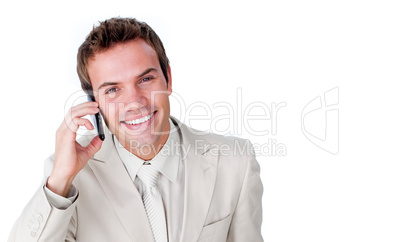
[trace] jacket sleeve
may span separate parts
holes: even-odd
[[[250,148],[248,155],[248,162],[240,195],[235,209],[230,227],[227,242],[242,242],[246,241],[259,242],[264,241],[261,234],[262,214],[262,200],[263,188],[260,176],[260,168],[253,151],[251,142],[247,141]]]
[[[8,239],[8,242],[30,242],[51,241],[53,242],[74,241],[76,226],[76,206],[79,196],[77,198],[72,205],[64,209],[59,209],[53,206],[49,201],[45,193],[44,188],[53,166],[53,157],[49,157],[45,162],[45,178],[40,187],[26,206],[18,219],[15,223]]]

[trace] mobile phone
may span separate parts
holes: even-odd
[[[95,127],[97,130],[99,138],[103,141],[104,141],[105,137],[103,126],[103,124],[101,118],[100,111],[94,115],[91,115],[93,119],[95,126]],[[88,101],[90,101],[95,102],[95,99],[93,95],[87,95],[88,97]]]

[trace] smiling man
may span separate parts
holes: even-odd
[[[130,18],[113,18],[100,23],[88,36],[79,49],[77,70],[83,90],[96,100],[78,105],[70,110],[56,133],[56,153],[46,160],[44,181],[15,224],[8,241],[90,241],[185,242],[263,241],[261,234],[262,210],[262,186],[259,174],[259,167],[249,141],[233,137],[227,137],[196,131],[170,116],[169,96],[172,91],[172,81],[169,63],[162,43],[154,31],[146,24]],[[76,142],[76,134],[80,125],[93,130],[93,125],[83,116],[97,114],[100,110],[107,126],[104,142],[97,136],[85,136]]]

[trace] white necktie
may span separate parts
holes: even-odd
[[[145,208],[151,227],[154,237],[156,242],[167,242],[166,222],[165,218],[165,214],[162,200],[161,195],[156,185],[158,177],[159,171],[151,165],[143,165],[138,172],[137,176],[142,180],[144,192],[142,197]]]

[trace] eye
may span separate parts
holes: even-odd
[[[115,93],[117,90],[118,89],[113,87],[108,89],[104,92],[107,94]]]
[[[146,77],[142,79],[141,78],[141,82],[146,82],[152,80],[150,79],[154,79],[151,77]]]

